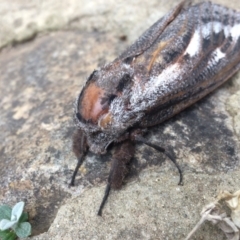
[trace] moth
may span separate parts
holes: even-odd
[[[222,84],[240,69],[240,13],[220,5],[209,2],[203,2],[193,5],[184,1],[155,23],[138,38],[131,46],[112,62],[93,72],[90,76],[77,99],[75,110],[75,117],[77,129],[73,137],[73,150],[78,160],[70,185],[74,185],[75,177],[88,151],[98,154],[106,154],[111,143],[114,149],[106,190],[97,215],[102,215],[102,210],[111,189],[117,189],[121,188],[123,180],[128,171],[128,165],[134,154],[134,142],[144,143],[164,153],[174,162],[180,173],[180,183],[182,183],[182,173],[174,158],[162,148],[153,143],[147,141],[144,137],[144,133],[151,127],[165,121],[202,98]]]

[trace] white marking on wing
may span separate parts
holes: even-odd
[[[214,33],[219,34],[217,33],[221,32],[222,28],[222,23],[218,22],[213,22],[213,29]]]
[[[143,90],[142,88],[141,88],[139,83],[136,82],[130,101],[130,105],[134,106],[134,111],[139,111],[145,107],[150,106],[160,97],[166,95],[170,90],[171,92],[174,85],[175,87],[177,81],[182,79],[182,74],[183,70],[180,64],[176,63],[169,66],[160,73],[160,75],[156,76],[152,76],[146,84]]]
[[[225,26],[224,29],[224,34],[226,38],[229,37],[230,33],[230,26],[228,25],[229,26]]]
[[[182,74],[184,69],[180,66],[183,66],[177,62],[173,64],[172,64],[162,71],[160,75],[151,77],[149,82],[147,84],[144,92],[150,101],[155,101],[154,96],[163,96],[167,93],[173,90],[173,87],[177,85],[176,83],[177,81],[181,81],[182,78]]]
[[[158,86],[163,86],[167,83],[172,82],[170,81],[174,81],[181,75],[181,71],[180,64],[178,63],[176,63],[169,66],[165,69],[162,72],[159,76],[155,77],[154,77],[153,81],[151,78],[152,85],[154,88]]]
[[[233,41],[237,41],[238,37],[239,39],[240,33],[240,24],[238,24],[234,25],[230,30],[230,33],[233,39]]]
[[[226,56],[226,54],[222,52],[218,47],[211,55],[212,57],[211,56],[208,62],[209,67],[210,66],[213,66],[218,64],[220,60]]]
[[[212,22],[210,22],[208,23],[203,25],[202,28],[202,34],[203,38],[208,39],[206,38],[210,38]]]
[[[212,31],[216,34],[217,34],[223,29],[224,31],[225,38],[226,37],[228,37],[229,33],[229,26],[226,26],[223,28],[223,25],[221,22],[213,21],[215,22],[210,22],[203,25],[202,28],[202,34],[203,38],[208,39],[206,38],[210,38],[210,35]]]
[[[198,30],[197,29],[194,33],[193,37],[192,37],[190,42],[187,48],[184,53],[184,55],[189,54],[191,58],[192,57],[199,53],[201,49],[201,38]]]
[[[226,54],[222,52],[222,51],[218,48],[212,53],[215,54],[215,60],[218,61],[226,56]]]

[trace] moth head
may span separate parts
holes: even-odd
[[[97,154],[104,154],[107,148],[111,142],[118,141],[118,139],[127,129],[118,125],[115,115],[114,105],[120,101],[125,101],[128,97],[126,93],[131,87],[132,81],[133,71],[130,65],[119,60],[107,65],[99,70],[95,70],[88,79],[78,98],[75,110],[77,125],[85,132],[90,150]]]

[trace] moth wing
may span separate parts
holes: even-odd
[[[135,57],[136,56],[141,54],[142,53],[152,45],[154,41],[158,39],[161,34],[167,26],[169,24],[173,21],[183,8],[187,1],[183,1],[174,8],[167,14],[160,19],[155,23],[139,37],[135,43],[134,43],[121,54],[118,59],[122,59],[122,60]]]
[[[145,94],[141,93],[147,101],[143,102],[142,106],[147,106],[147,113],[141,122],[140,127],[149,127],[160,123],[176,114],[200,99],[218,87],[240,69],[240,13],[216,4],[207,2],[190,9],[196,9],[195,26],[191,31],[191,37],[190,41],[173,60],[166,65],[166,67],[157,74],[155,69],[155,76],[151,78],[148,85],[150,87],[146,89]],[[177,49],[181,44],[176,39],[173,44],[166,47],[170,52]],[[170,34],[170,29],[166,29],[165,34]],[[192,22],[188,15],[188,21]],[[153,65],[158,63],[154,61]],[[184,43],[184,38],[181,39]]]

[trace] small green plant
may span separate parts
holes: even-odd
[[[18,237],[20,238],[24,238],[30,235],[31,233],[31,226],[29,222],[25,222],[28,220],[28,214],[25,212],[23,212],[24,206],[24,202],[19,202],[12,208],[7,205],[4,205],[0,206],[0,239],[3,240],[14,240]]]

